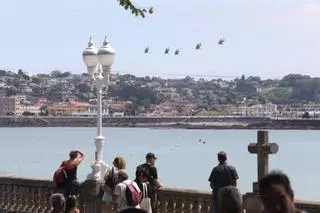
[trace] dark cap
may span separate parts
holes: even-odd
[[[154,153],[147,153],[146,155],[146,159],[157,159],[157,158]]]

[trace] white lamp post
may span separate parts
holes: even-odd
[[[111,73],[111,67],[114,61],[115,55],[115,51],[110,45],[106,36],[103,45],[99,50],[95,47],[91,37],[88,43],[88,47],[84,50],[82,54],[84,63],[86,65],[90,80],[91,85],[95,85],[97,90],[97,136],[95,139],[96,152],[95,153],[95,159],[91,167],[92,171],[87,177],[87,179],[96,181],[103,180],[104,175],[108,166],[103,160],[103,148],[105,141],[105,139],[102,134],[102,90],[104,85],[108,91],[109,78]],[[96,68],[98,64],[98,69]]]

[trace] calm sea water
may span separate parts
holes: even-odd
[[[244,193],[252,190],[252,182],[256,180],[257,174],[257,166],[256,155],[247,153],[247,145],[251,142],[256,142],[256,131],[252,130],[194,130],[170,129],[123,128],[104,128],[104,135],[106,139],[104,151],[104,158],[106,162],[111,163],[113,158],[118,155],[124,156],[127,161],[128,170],[133,178],[136,166],[144,161],[145,153],[152,151],[158,156],[157,165],[160,179],[166,186],[174,188],[183,188],[209,190],[209,185],[207,180],[212,168],[217,164],[216,153],[222,149],[228,153],[228,162],[236,167],[240,176],[239,183],[240,190]],[[96,132],[96,128],[0,128],[1,140],[0,163],[0,171],[6,171],[9,175],[35,177],[52,178],[54,171],[62,160],[66,158],[71,149],[78,148],[84,151],[86,155],[86,159],[79,169],[79,178],[83,180],[90,171],[90,165],[94,157],[94,139]],[[293,131],[284,130],[280,131],[270,131],[269,135],[270,141],[279,143],[279,153],[270,157],[270,169],[281,169],[290,176],[297,198],[308,200],[320,200],[318,179],[320,178],[320,170],[318,166],[320,159],[319,131]],[[206,144],[197,143],[199,139],[205,140]]]

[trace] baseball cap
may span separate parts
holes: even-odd
[[[146,155],[146,159],[153,159],[151,158],[156,159],[157,159],[157,158],[154,153],[147,153]]]

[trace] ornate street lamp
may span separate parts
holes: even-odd
[[[95,138],[95,147],[96,145],[95,159],[91,167],[93,172],[87,176],[87,180],[97,180],[95,181],[103,180],[104,175],[108,166],[103,160],[103,148],[105,141],[105,139],[102,134],[102,90],[105,86],[107,91],[111,72],[111,68],[114,61],[115,55],[115,51],[110,45],[106,36],[103,45],[99,50],[95,47],[91,37],[88,43],[88,47],[84,50],[82,54],[84,63],[86,65],[90,80],[91,86],[95,85],[97,92],[97,135]]]

